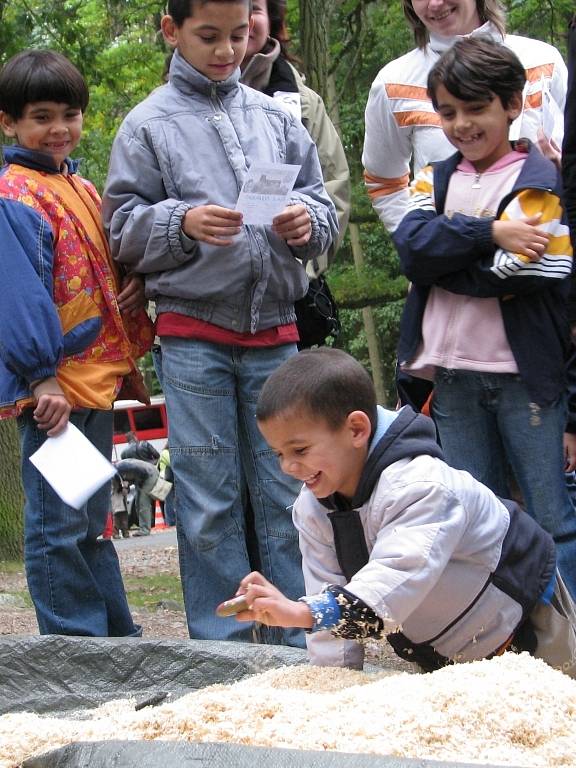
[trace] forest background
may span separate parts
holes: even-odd
[[[371,83],[382,66],[415,46],[398,0],[287,0],[289,33],[296,66],[306,75],[309,86],[321,94],[342,138],[350,167],[353,190],[353,203],[350,230],[329,271],[329,283],[340,309],[343,330],[336,344],[351,353],[371,371],[382,404],[394,405],[394,370],[398,323],[407,283],[400,273],[391,240],[373,213],[363,187],[361,159],[364,129],[364,110]],[[80,171],[103,191],[110,148],[119,124],[128,111],[161,82],[168,52],[159,29],[165,4],[153,0],[0,0],[0,64],[24,48],[52,48],[65,54],[80,68],[90,88],[90,102],[85,118],[83,138],[74,156],[82,160]],[[15,556],[21,552],[22,503],[15,422],[0,422],[0,559]],[[508,0],[508,32],[549,41],[565,55],[567,25],[574,11],[574,0]],[[152,391],[158,387],[149,356],[142,363]]]

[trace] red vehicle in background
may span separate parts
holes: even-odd
[[[164,395],[151,396],[151,405],[146,405],[135,400],[119,400],[114,403],[113,462],[119,461],[121,454],[128,441],[126,436],[128,432],[132,432],[138,440],[145,440],[152,444],[160,453],[165,446],[168,436],[168,425]]]

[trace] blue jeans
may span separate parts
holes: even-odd
[[[511,374],[498,374],[440,369],[435,380],[432,404],[433,415],[447,462],[453,467],[466,470],[501,497],[509,497],[508,470],[512,471],[521,492],[527,512],[556,540],[558,567],[571,594],[576,597],[576,513],[568,495],[564,471],[563,433],[566,421],[566,409],[562,398],[554,405],[544,408],[534,404],[520,376]]]
[[[164,518],[166,525],[172,527],[176,525],[175,497],[175,492],[174,487],[169,493],[164,502],[163,512]]]
[[[46,433],[36,427],[30,408],[18,418],[22,459],[22,479],[25,496],[24,522],[25,566],[29,591],[35,608],[40,633],[91,636],[141,636],[141,627],[134,624],[127,602],[117,555],[112,540],[97,540],[104,529],[111,506],[111,489],[108,482],[77,511],[61,500],[28,459],[47,439]],[[111,457],[113,412],[82,409],[71,413],[70,420],[107,458]]]
[[[290,598],[296,599],[305,594],[297,533],[292,522],[291,507],[302,485],[281,472],[277,459],[265,442],[257,427],[255,412],[258,395],[265,380],[278,366],[296,352],[296,345],[290,344],[272,348],[246,348],[173,337],[162,337],[162,365],[165,397],[169,421],[169,442],[171,465],[175,478],[177,505],[177,531],[181,577],[190,638],[252,641],[254,635],[252,625],[217,617],[214,612],[218,604],[234,595],[241,579],[253,569],[248,552],[243,491],[247,485],[253,510],[255,545],[262,574]],[[259,627],[259,641],[304,647],[302,630]]]

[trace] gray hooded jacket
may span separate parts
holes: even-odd
[[[302,264],[327,249],[338,234],[337,214],[324,186],[316,148],[303,125],[278,102],[238,82],[240,69],[224,82],[212,82],[187,63],[176,50],[171,66],[169,83],[159,88],[127,115],[114,142],[103,202],[103,217],[115,259],[146,276],[146,295],[156,300],[156,312],[178,312],[237,332],[253,332],[296,321],[293,303],[305,294],[308,281]],[[291,248],[267,226],[245,226],[230,246],[215,246],[187,238],[180,229],[183,217],[190,208],[210,204],[234,208],[249,166],[254,162],[298,164],[302,166],[289,202],[306,206],[312,221],[312,236],[305,246]]]

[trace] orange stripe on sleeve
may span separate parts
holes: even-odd
[[[537,109],[542,106],[542,90],[532,94],[528,94],[525,99],[524,104],[524,108],[527,109],[532,108]]]
[[[533,67],[526,70],[526,76],[527,80],[531,83],[539,81],[544,74],[544,77],[552,77],[554,69],[554,64],[552,63],[542,65]]]
[[[440,127],[441,123],[439,117],[436,113],[416,110],[400,112],[394,112],[394,117],[397,123],[400,127],[419,126],[429,126]]]
[[[409,173],[397,178],[383,178],[373,176],[365,172],[364,179],[367,189],[368,195],[373,199],[395,193],[407,188],[409,184]]]
[[[411,99],[430,102],[426,87],[393,83],[388,83],[386,86],[386,91],[389,98],[400,98]]]

